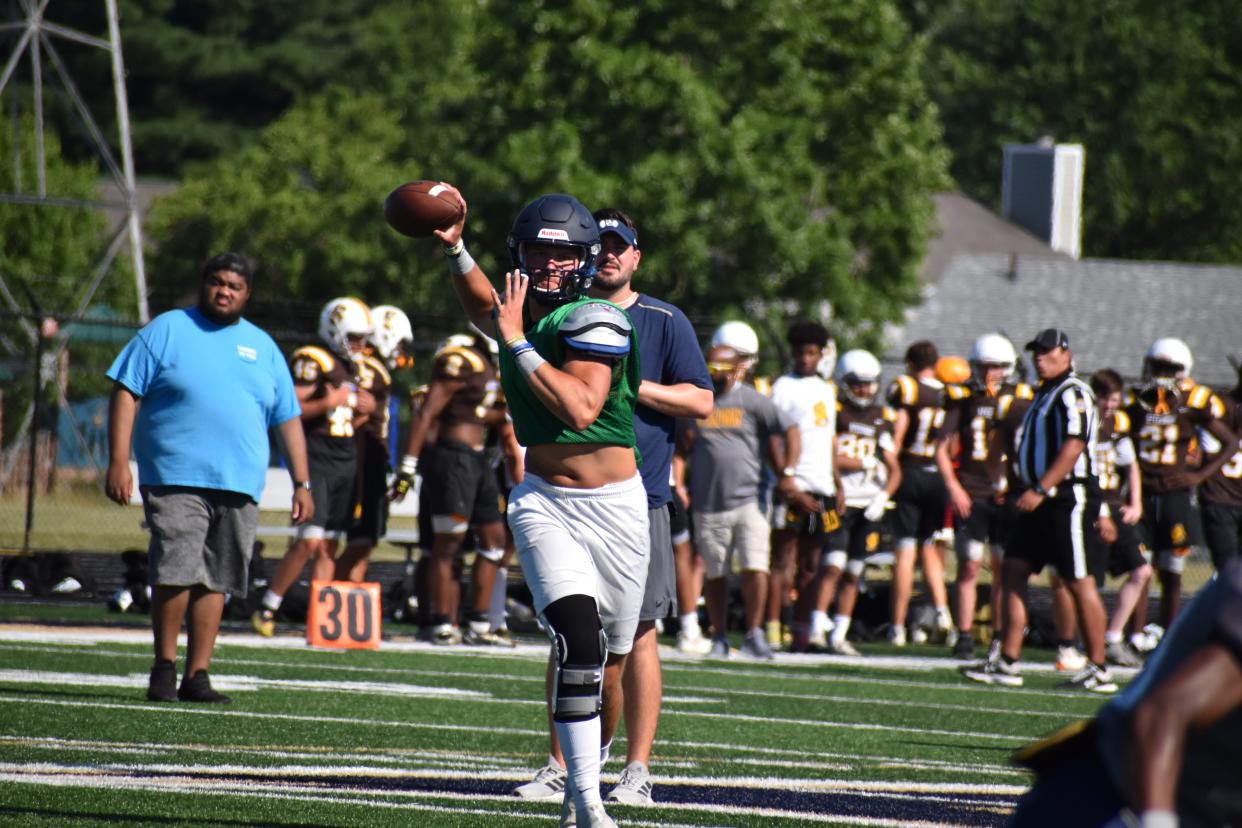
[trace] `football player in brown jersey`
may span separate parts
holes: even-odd
[[[511,645],[508,640],[492,635],[486,609],[497,570],[504,557],[506,539],[499,506],[500,492],[485,446],[488,428],[503,422],[503,413],[495,405],[500,383],[484,337],[474,333],[453,335],[443,342],[433,358],[432,378],[425,399],[414,415],[392,495],[396,500],[404,497],[419,469],[426,484],[420,488],[420,526],[430,541],[430,567],[427,574],[431,606],[427,636],[436,644],[459,644],[464,638],[457,629],[458,593],[452,565],[469,528],[473,527],[478,544],[472,586],[484,609],[469,612],[465,643]],[[427,439],[434,425],[435,442]]]
[[[947,497],[944,483],[935,462],[935,447],[946,413],[945,386],[934,376],[938,355],[936,346],[927,340],[910,345],[906,353],[907,374],[897,377],[888,390],[887,403],[896,410],[894,441],[898,448],[902,474],[901,484],[894,498],[895,561],[893,575],[890,640],[896,647],[906,644],[906,618],[913,585],[913,576],[916,552],[920,550],[924,576],[935,607],[937,632],[946,633],[952,628],[944,579],[944,560],[933,539],[934,534],[943,528]]]
[[[832,654],[859,655],[847,639],[866,556],[877,549],[881,523],[892,496],[900,485],[902,475],[892,434],[897,412],[877,401],[881,368],[875,356],[864,350],[851,350],[842,355],[836,366],[837,383],[839,390],[835,448],[845,507],[839,527],[828,536],[820,572],[816,582],[815,611],[823,627],[835,593],[838,608],[831,620],[831,632],[826,641],[811,639],[812,647],[824,646]]]
[[[375,398],[375,412],[357,430],[356,437],[358,445],[357,499],[353,519],[348,530],[346,550],[337,558],[336,579],[358,582],[364,581],[371,551],[386,532],[388,512],[387,475],[391,465],[388,446],[390,422],[389,402],[392,388],[392,371],[412,365],[413,330],[407,315],[394,305],[379,305],[371,309],[374,328],[358,364],[358,385]]]
[[[1242,538],[1242,444],[1236,438],[1233,444],[1222,444],[1219,451],[1229,458],[1215,474],[1204,481],[1201,488],[1202,512],[1205,537],[1215,569],[1219,572],[1233,559],[1239,557]],[[1239,371],[1239,382],[1224,400],[1227,408],[1226,425],[1236,434],[1242,437],[1242,371]]]
[[[969,362],[969,377],[966,384],[947,386],[949,405],[941,435],[937,440],[936,461],[945,482],[953,514],[955,546],[958,561],[955,616],[957,623],[957,638],[953,645],[953,657],[969,659],[974,655],[973,623],[976,609],[977,584],[987,546],[993,578],[993,613],[1000,604],[999,589],[1003,544],[1008,525],[1008,512],[997,492],[1003,490],[1004,445],[992,438],[1000,419],[1000,400],[1006,397],[1033,398],[1031,388],[1010,382],[1018,358],[1011,342],[1001,334],[991,333],[979,337],[972,346]]]
[[[996,424],[989,437],[991,444],[989,451],[993,456],[1002,458],[1003,473],[996,483],[997,491],[995,499],[1005,514],[1013,515],[1014,498],[1010,493],[1022,489],[1017,472],[1015,454],[1021,435],[1021,426],[1026,412],[1033,400],[1033,388],[1022,382],[1014,384],[1012,392],[1002,391],[997,400],[997,413]],[[992,625],[992,637],[988,655],[989,661],[1000,658],[1001,637],[1003,629],[1003,592],[999,571],[994,571],[991,594]]]
[[[1124,642],[1124,629],[1132,614],[1136,615],[1134,629],[1141,630],[1145,621],[1147,592],[1151,575],[1150,554],[1139,536],[1137,525],[1142,515],[1142,487],[1128,414],[1122,410],[1123,384],[1119,375],[1111,369],[1101,369],[1091,376],[1091,387],[1096,396],[1100,422],[1095,447],[1099,486],[1103,504],[1099,526],[1102,540],[1108,545],[1107,571],[1112,577],[1128,576],[1119,591],[1116,603],[1105,632],[1106,658],[1113,663],[1129,667],[1142,666],[1142,658]],[[1143,608],[1136,614],[1139,603]]]
[[[1190,469],[1187,458],[1201,428],[1224,445],[1233,445],[1236,437],[1224,421],[1225,406],[1219,395],[1189,379],[1194,360],[1187,344],[1176,338],[1164,338],[1152,343],[1144,360],[1144,384],[1134,391],[1126,407],[1136,437],[1143,492],[1143,532],[1148,548],[1155,553],[1157,572],[1161,585],[1160,623],[1166,630],[1177,614],[1180,605],[1181,577],[1185,561],[1192,549],[1204,542],[1195,488],[1212,477],[1231,459],[1229,455],[1218,453],[1198,469]]]
[[[297,536],[282,559],[252,619],[252,624],[259,635],[272,636],[275,628],[275,616],[286,593],[300,575],[308,560],[312,561],[312,579],[329,580],[335,576],[335,556],[339,537],[344,535],[352,521],[356,495],[357,446],[354,435],[376,409],[372,394],[358,386],[358,363],[366,338],[373,328],[369,307],[354,297],[341,297],[328,302],[320,312],[319,337],[329,347],[307,346],[297,349],[290,359],[296,394],[301,404],[316,516],[298,528]]]

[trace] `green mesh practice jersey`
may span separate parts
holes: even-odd
[[[508,349],[500,350],[501,380],[519,443],[526,446],[554,443],[636,446],[633,420],[638,388],[641,380],[638,349],[629,316],[617,306],[603,300],[583,298],[561,306],[535,324],[526,337],[538,354],[558,369],[564,365],[569,348],[593,355],[615,357],[610,392],[596,421],[581,431],[574,431],[544,406],[518,368]]]

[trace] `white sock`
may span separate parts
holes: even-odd
[[[595,715],[588,719],[569,722],[555,721],[555,729],[561,745],[568,775],[567,789],[580,813],[593,804],[602,803],[599,789],[600,779],[601,724],[599,716]]]
[[[833,618],[832,640],[840,642],[845,640],[852,620],[850,616],[837,614]]]
[[[279,609],[283,601],[283,596],[276,593],[269,588],[266,591],[261,601],[263,607],[274,612]]]
[[[696,637],[695,633],[701,634],[697,612],[691,612],[685,614],[679,615],[680,630],[689,637]]]
[[[499,567],[495,575],[488,610],[488,620],[491,630],[506,629],[506,617],[505,604],[507,593],[508,567]]]
[[[1104,638],[1106,644],[1120,643],[1123,639],[1123,633],[1119,631],[1105,631]]]
[[[819,610],[813,610],[811,616],[811,623],[810,636],[817,637],[826,633],[831,624],[827,613]]]
[[[610,750],[612,742],[611,739],[609,742],[603,745],[600,749],[600,768],[602,769],[610,757]]]

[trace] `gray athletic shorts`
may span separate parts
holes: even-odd
[[[227,592],[243,598],[247,593],[248,571],[258,523],[258,506],[249,496],[240,493],[210,489],[169,486],[142,487],[144,511],[151,535],[149,547],[149,576],[151,585],[176,586],[204,585],[213,592]]]
[[[652,621],[666,618],[672,610],[676,597],[676,579],[670,525],[669,505],[667,504],[648,511],[650,543],[650,553],[645,590],[639,616],[639,621]]]

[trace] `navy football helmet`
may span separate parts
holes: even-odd
[[[543,195],[522,209],[515,221],[508,239],[508,245],[513,266],[530,277],[529,291],[541,304],[552,305],[563,304],[585,295],[595,277],[601,247],[598,226],[590,211],[574,197],[562,194]],[[575,270],[563,274],[555,287],[539,287],[546,274],[532,271],[526,265],[526,246],[533,243],[571,248],[580,262]]]

